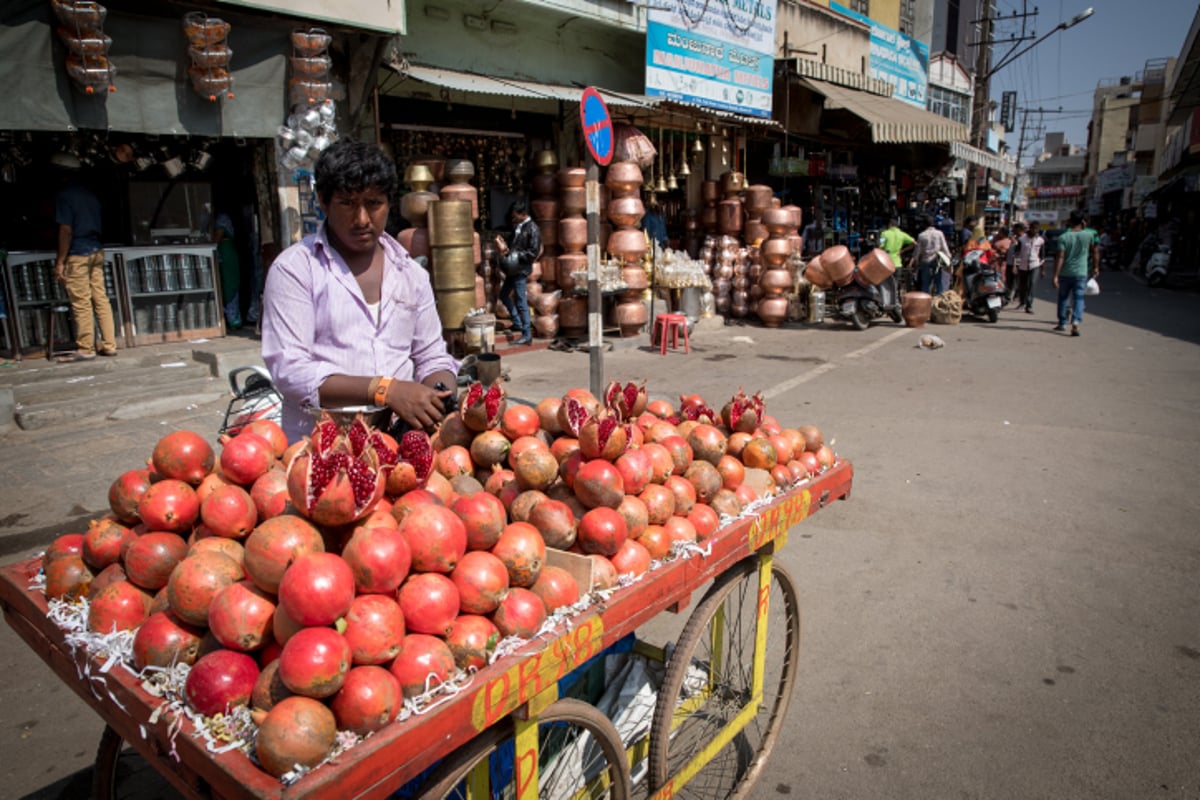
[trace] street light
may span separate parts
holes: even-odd
[[[1066,30],[1093,16],[1094,10],[1091,6],[1068,21],[1061,22],[1047,33],[1028,46],[1017,52],[1009,54],[991,68],[987,75],[985,80],[990,80],[991,76],[1016,59],[1028,52],[1054,34]]]

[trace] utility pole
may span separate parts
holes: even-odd
[[[977,54],[974,81],[974,92],[971,113],[971,145],[979,149],[985,149],[986,141],[986,119],[990,100],[989,91],[991,64],[993,10],[993,0],[982,0],[982,17],[980,21],[980,34],[977,44]],[[972,164],[968,170],[966,188],[966,215],[982,217],[983,209],[977,208],[979,166]],[[985,191],[988,184],[988,169],[982,168]]]
[[[1021,169],[1021,163],[1030,109],[1027,108],[1023,110],[1022,120],[1016,156],[1016,168],[1013,176],[1008,211],[1008,223],[1011,229],[1014,220],[1017,194]]]

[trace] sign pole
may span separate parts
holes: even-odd
[[[585,182],[587,233],[588,318],[590,390],[598,399],[602,395],[604,378],[603,371],[602,298],[599,286],[600,255],[599,250],[600,220],[599,166],[606,166],[611,162],[615,143],[610,115],[602,96],[594,87],[587,87],[582,94],[580,104],[580,119],[583,136],[589,155]]]

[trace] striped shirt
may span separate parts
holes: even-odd
[[[447,352],[430,282],[426,271],[388,234],[380,237],[384,261],[378,317],[368,306],[356,280],[340,254],[328,242],[324,224],[318,231],[282,252],[268,271],[263,297],[262,356],[276,386],[283,396],[283,427],[290,443],[311,432],[314,421],[308,409],[319,407],[319,388],[330,375],[383,376],[418,382],[439,371],[457,372],[458,364]]]

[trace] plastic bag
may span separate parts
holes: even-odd
[[[1096,278],[1092,277],[1087,282],[1085,289],[1085,296],[1094,296],[1100,294],[1100,287]]]

